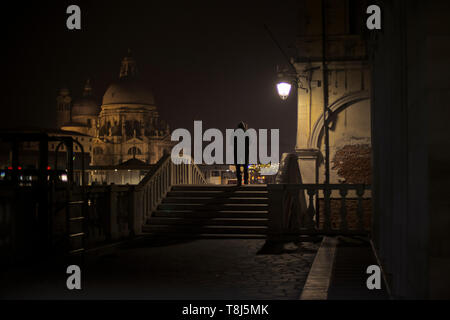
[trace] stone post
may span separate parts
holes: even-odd
[[[134,236],[142,234],[142,227],[144,222],[144,218],[143,205],[142,200],[144,193],[143,189],[138,187],[130,187],[130,197],[131,197],[129,213],[129,222],[130,236]]]
[[[283,231],[284,226],[283,225],[284,218],[283,197],[285,190],[286,186],[283,184],[268,184],[269,200],[269,218],[267,240],[269,242],[274,242],[279,241]]]
[[[319,183],[319,177],[320,155],[320,150],[316,149],[297,149],[296,152],[298,159],[298,163],[302,180],[303,183],[308,184],[315,184]]]

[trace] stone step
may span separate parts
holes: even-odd
[[[177,203],[163,203],[158,206],[157,210],[181,210],[204,211],[217,211],[215,210],[222,211],[224,210],[229,211],[244,211],[248,210],[255,211],[268,211],[268,204],[252,204],[233,203],[211,204],[197,204],[193,203],[189,204]]]
[[[202,191],[196,190],[190,190],[180,191],[176,190],[174,191],[170,191],[167,195],[167,197],[214,197],[218,198],[241,197],[247,198],[248,197],[259,197],[268,198],[268,191],[255,191],[239,190],[234,192],[230,190],[226,192],[224,191],[214,191],[206,190]]]
[[[242,187],[219,185],[178,185],[173,187],[143,227],[144,232],[163,236],[192,237],[212,237],[225,236],[229,238],[252,237],[264,238],[268,227],[268,195],[267,186],[263,185],[240,186]]]
[[[173,211],[175,210],[164,211],[158,210],[153,213],[151,217],[160,217],[183,218],[203,218],[207,219],[216,218],[268,218],[268,211],[210,211],[195,211],[183,210]]]
[[[153,217],[147,220],[147,225],[179,225],[202,226],[267,226],[268,222],[268,219],[260,218],[183,218]]]
[[[244,185],[239,187],[235,185],[176,185],[171,187],[171,190],[176,191],[220,191],[224,192],[247,191],[267,191],[267,185],[260,184],[262,185]]]
[[[147,224],[143,226],[143,232],[154,233],[160,233],[169,234],[173,233],[188,234],[251,234],[258,234],[262,235],[267,233],[267,226],[200,226],[178,225],[149,225]]]
[[[167,197],[163,199],[162,203],[182,203],[189,204],[193,203],[204,204],[217,204],[226,203],[233,204],[231,203],[248,204],[268,204],[269,199],[265,197]]]

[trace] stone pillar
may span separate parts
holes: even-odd
[[[320,154],[320,150],[316,149],[308,149],[301,149],[295,150],[298,158],[298,164],[303,183],[308,184],[312,184],[319,183],[319,169],[321,156]]]
[[[310,123],[310,107],[309,102],[310,92],[306,90],[301,88],[297,88],[298,97],[297,108],[297,130],[296,149],[300,150],[308,148],[309,129],[311,124]]]
[[[129,219],[129,224],[130,236],[134,236],[142,234],[142,228],[144,221],[144,212],[143,203],[142,198],[143,200],[144,193],[143,188],[134,186],[130,188],[130,194],[131,200],[130,198]]]
[[[312,148],[309,144],[309,140],[311,136],[313,118],[317,117],[317,114],[312,114],[313,102],[316,104],[321,103],[319,96],[321,96],[321,90],[318,84],[322,80],[321,77],[320,72],[303,72],[303,70],[314,67],[303,63],[300,63],[296,65],[298,73],[305,77],[301,79],[301,86],[304,88],[297,88],[298,96],[297,110],[298,116],[297,129],[296,152],[298,159],[298,163],[303,183],[311,184],[318,183],[318,170],[320,163],[320,150]],[[309,77],[312,80],[311,85],[308,81]],[[314,92],[314,90],[319,90],[318,92]]]
[[[283,196],[285,191],[286,185],[284,184],[268,184],[269,200],[269,222],[268,227],[267,242],[275,242],[279,241],[282,235],[283,231],[283,218],[284,220],[283,211]]]

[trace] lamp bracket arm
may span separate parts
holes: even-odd
[[[309,77],[305,75],[299,74],[297,73],[294,78],[295,83],[296,83],[297,88],[299,88],[308,91],[309,89],[308,87],[304,87],[303,85],[302,78],[303,80],[309,83]]]

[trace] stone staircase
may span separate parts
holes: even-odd
[[[268,193],[266,185],[249,185],[240,187],[224,185],[177,185],[173,186],[143,227],[143,231],[152,234],[179,237],[210,238],[266,238],[268,218]]]

